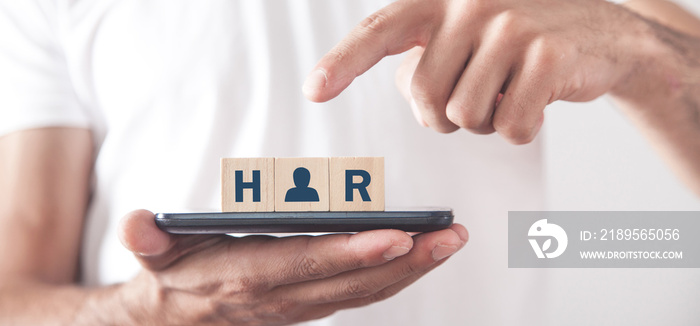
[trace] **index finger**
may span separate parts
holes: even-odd
[[[332,234],[317,236],[297,236],[274,239],[239,239],[239,245],[234,249],[237,253],[235,257],[236,264],[248,266],[248,277],[256,279],[259,283],[274,286],[330,277],[337,274],[357,269],[380,265],[409,252],[413,245],[413,239],[403,231],[395,230],[372,230],[353,234]]]
[[[428,40],[432,27],[429,19],[437,6],[431,1],[397,1],[367,17],[320,60],[304,82],[303,91],[308,99],[315,102],[325,102],[335,97],[348,87],[356,77],[362,74],[386,56],[402,53],[412,48],[416,45],[424,45]]]

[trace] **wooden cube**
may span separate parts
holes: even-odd
[[[382,211],[385,209],[384,166],[384,157],[332,157],[329,164],[330,170],[330,211]]]
[[[222,212],[269,212],[274,211],[275,202],[274,199],[274,158],[224,158],[221,160]]]
[[[275,158],[275,211],[329,211],[329,158]]]

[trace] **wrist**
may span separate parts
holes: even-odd
[[[154,324],[154,320],[149,317],[148,312],[157,311],[152,305],[151,295],[152,291],[147,288],[148,283],[143,279],[147,277],[143,272],[129,282],[96,289],[89,292],[80,308],[75,315],[74,325],[131,325]]]
[[[629,30],[625,31],[629,41],[623,47],[625,62],[623,66],[625,67],[621,77],[610,90],[610,94],[620,100],[633,103],[647,103],[637,108],[658,107],[648,101],[654,101],[664,103],[679,97],[684,94],[688,79],[698,69],[688,64],[692,56],[698,54],[688,50],[694,40],[690,37],[629,11],[630,19]]]
[[[117,299],[122,307],[124,307],[124,317],[126,317],[129,324],[135,325],[154,324],[162,324],[162,320],[157,319],[160,313],[153,314],[155,312],[163,312],[160,300],[162,296],[157,285],[158,283],[155,279],[155,275],[143,269],[135,278],[121,286]]]

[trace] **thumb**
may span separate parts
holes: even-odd
[[[123,245],[129,250],[134,253],[143,256],[154,256],[162,254],[168,250],[172,245],[174,241],[171,239],[171,235],[161,230],[156,226],[153,213],[146,210],[136,210],[125,215],[120,221],[118,229],[118,236]]]
[[[203,250],[219,242],[224,241],[230,237],[223,235],[190,235],[170,234],[160,229],[156,224],[154,214],[146,210],[137,210],[125,215],[119,222],[118,235],[124,247],[133,253],[144,268],[155,271],[161,270],[168,267],[179,258],[187,254]]]
[[[192,251],[197,250],[210,240],[216,241],[217,237],[205,235],[173,235],[159,229],[155,223],[155,216],[152,212],[145,210],[136,210],[127,214],[120,220],[118,228],[118,236],[123,245],[136,256],[143,267],[152,270],[160,270],[169,266],[180,257]]]

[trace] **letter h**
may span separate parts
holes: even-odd
[[[252,170],[252,182],[243,182],[243,170],[235,170],[235,202],[243,202],[243,189],[252,189],[253,193],[253,202],[260,202],[261,200],[260,170]]]

